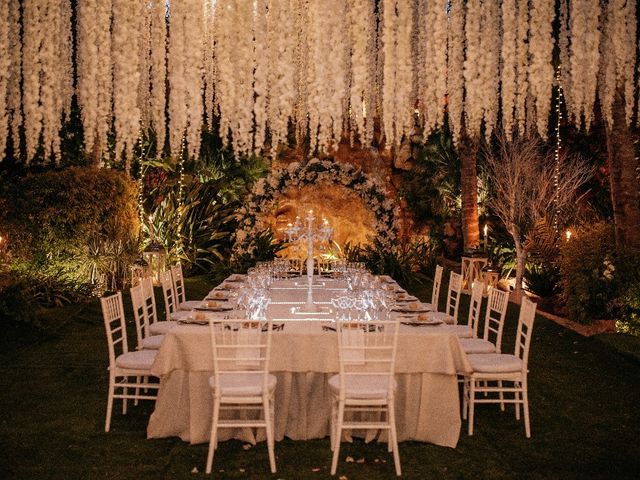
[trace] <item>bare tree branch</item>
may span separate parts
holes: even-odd
[[[520,138],[510,142],[503,134],[499,139],[497,148],[493,149],[489,147],[484,151],[484,161],[487,177],[492,185],[487,203],[492,212],[501,220],[507,230],[513,238],[516,248],[517,263],[516,274],[516,293],[520,293],[526,257],[525,241],[537,222],[543,219],[551,219],[555,213],[574,211],[579,191],[592,176],[592,169],[578,156],[564,157],[560,159],[560,174],[556,179],[555,158],[544,152],[541,143],[533,138]]]

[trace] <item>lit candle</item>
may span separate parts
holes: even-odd
[[[484,237],[484,247],[485,253],[488,249],[488,224],[485,224],[483,229]]]
[[[572,232],[569,230],[568,230],[565,232],[566,240],[569,241],[572,235]]]

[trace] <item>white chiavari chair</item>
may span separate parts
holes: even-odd
[[[339,374],[331,377],[328,383],[333,396],[331,426],[331,447],[333,451],[331,474],[336,475],[342,432],[348,429],[379,429],[388,431],[388,446],[393,455],[397,475],[401,476],[401,466],[399,457],[395,416],[395,392],[397,384],[394,377],[399,320],[356,320],[337,318],[337,332],[339,352]],[[363,413],[368,414],[363,420],[359,415]],[[354,417],[345,421],[346,414]]]
[[[163,296],[165,308],[166,318],[167,321],[177,321],[187,319],[192,313],[188,311],[179,311],[172,278],[171,269],[160,273],[160,280]]]
[[[210,318],[209,323],[214,374],[209,380],[213,398],[211,432],[206,467],[206,474],[211,472],[214,454],[217,444],[217,433],[219,428],[237,428],[242,427],[265,428],[271,473],[276,473],[274,446],[275,442],[274,431],[274,393],[277,381],[275,376],[269,373],[269,364],[273,326],[271,320],[264,321],[240,319],[218,320]],[[248,419],[249,415],[243,415],[239,418],[231,419],[220,419],[220,411],[249,412],[262,413],[257,419]]]
[[[489,294],[485,316],[483,336],[479,339],[477,336],[478,325],[476,324],[473,338],[462,338],[460,341],[462,347],[467,354],[490,353],[500,353],[504,326],[509,300],[509,296],[508,292],[492,288]]]
[[[154,291],[153,277],[147,277],[141,281],[143,296],[143,300],[145,308],[145,313],[149,327],[149,331],[150,335],[164,335],[171,329],[175,327],[176,323],[171,321],[160,320],[158,319],[156,303]]]
[[[530,437],[530,427],[527,376],[528,376],[528,361],[536,308],[536,304],[523,296],[521,305],[515,344],[514,354],[493,353],[485,354],[472,354],[467,357],[472,368],[472,373],[465,375],[463,403],[463,410],[468,416],[468,434],[473,435],[473,428],[475,405],[479,403],[498,403],[504,411],[504,403],[513,403],[515,407],[515,413],[516,419],[520,420],[520,404],[523,408],[526,438]],[[477,398],[478,393],[488,393],[489,397]],[[505,398],[505,394],[513,394],[513,398]],[[492,394],[499,394],[496,399]],[[510,385],[504,386],[505,381]]]
[[[182,311],[191,311],[202,302],[197,300],[187,301],[186,298],[186,289],[185,289],[183,273],[181,263],[178,263],[170,268],[173,283],[175,300],[177,306],[177,310]]]
[[[462,289],[462,276],[452,271],[450,275],[447,297],[447,304],[444,312],[432,312],[429,316],[434,319],[440,320],[448,324],[457,324],[457,321]]]
[[[442,280],[443,270],[443,266],[437,265],[435,270],[433,287],[432,290],[431,302],[428,304],[423,304],[434,312],[438,312],[439,305],[440,289]]]
[[[154,350],[158,350],[164,338],[164,335],[151,335],[149,329],[149,322],[147,316],[142,283],[140,283],[130,289],[131,299],[136,330],[137,342],[137,350],[145,349]]]
[[[114,399],[123,399],[123,414],[127,414],[127,400],[155,400],[157,396],[146,393],[146,389],[159,389],[159,383],[149,383],[148,379],[151,375],[150,370],[157,352],[152,350],[128,351],[126,326],[121,291],[111,296],[100,298],[101,306],[108,344],[109,366],[109,387],[105,427],[105,433],[110,430],[112,411]],[[143,388],[145,393],[140,393]]]

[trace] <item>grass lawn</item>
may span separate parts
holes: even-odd
[[[49,312],[47,334],[3,325],[0,354],[0,478],[121,479],[157,479],[204,478],[207,444],[192,446],[177,439],[146,440],[146,425],[153,406],[150,402],[131,408],[127,417],[115,409],[110,434],[103,431],[107,394],[107,346],[98,301],[85,305],[74,305]],[[584,338],[537,316],[530,359],[530,392],[532,439],[525,439],[523,423],[515,421],[512,407],[502,414],[496,405],[477,406],[474,437],[467,437],[465,424],[456,450],[412,441],[399,444],[405,479],[640,479],[640,364],[630,355],[622,355],[605,340]],[[215,478],[328,478],[331,455],[328,438],[310,441],[283,441],[276,444],[278,475],[269,475],[266,445],[262,443],[245,451],[239,441],[221,442],[214,464]],[[383,443],[366,445],[358,441],[351,445],[343,444],[338,473],[350,479],[394,478],[393,462]],[[511,304],[505,330],[504,351],[512,351],[518,309]],[[189,298],[202,298],[211,286],[204,278],[187,279]],[[638,352],[640,342],[634,338],[625,340],[626,349]],[[415,291],[422,299],[430,298],[430,285]],[[347,455],[365,463],[344,463]],[[467,316],[464,303],[460,315]],[[124,304],[131,308],[128,295]]]

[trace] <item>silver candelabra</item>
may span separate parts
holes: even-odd
[[[313,288],[314,266],[313,251],[314,242],[326,242],[332,237],[333,229],[325,218],[320,226],[315,226],[315,222],[316,218],[313,213],[313,210],[309,210],[306,219],[306,226],[301,222],[299,217],[296,217],[295,223],[289,224],[285,230],[288,242],[302,242],[306,240],[307,246],[307,257],[306,261],[307,273],[307,299],[305,307],[297,309],[298,313],[318,313],[324,311],[313,303]]]

